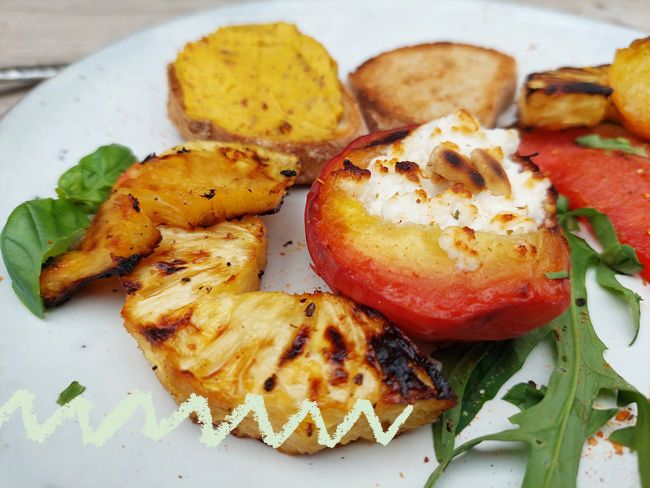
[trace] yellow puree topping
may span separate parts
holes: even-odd
[[[237,135],[270,139],[278,141],[324,141],[335,135],[343,114],[342,95],[337,72],[337,65],[320,43],[298,31],[294,25],[283,23],[223,27],[197,42],[187,44],[175,62],[175,72],[183,93],[183,100],[187,114],[194,119],[210,121]]]

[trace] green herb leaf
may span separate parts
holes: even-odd
[[[609,138],[603,138],[596,134],[591,134],[578,137],[574,140],[577,144],[584,147],[609,150],[615,150],[640,156],[647,157],[647,153],[644,147],[632,146],[629,140],[623,137]]]
[[[438,351],[435,356],[443,363],[443,373],[448,380],[459,401],[455,407],[444,412],[438,421],[432,425],[436,456],[439,460],[447,458],[453,453],[455,437],[468,425],[486,402],[494,398],[505,382],[516,372],[520,370],[528,355],[539,342],[551,332],[550,328],[544,327],[530,332],[521,337],[506,341],[477,343],[471,346],[457,345]]]
[[[86,387],[82,385],[76,381],[73,381],[67,388],[60,393],[56,403],[62,406],[68,403],[81,394],[86,390]]]
[[[549,279],[553,280],[560,279],[564,279],[569,278],[569,272],[567,271],[558,271],[556,272],[549,272],[545,273],[545,276]]]
[[[77,204],[89,213],[95,213],[99,207],[107,198],[117,178],[137,160],[129,148],[116,144],[111,144],[99,148],[94,152],[81,159],[78,164],[65,172],[59,179],[56,191],[60,198],[65,198]]]
[[[44,309],[40,293],[39,277],[43,263],[50,257],[62,253],[78,240],[90,222],[86,213],[67,200],[57,200],[48,198],[28,201],[18,206],[10,215],[0,235],[0,247],[5,264],[12,282],[12,286],[17,296],[30,311],[39,317],[44,317]]]
[[[536,385],[529,383],[520,383],[513,386],[502,398],[512,404],[523,410],[530,408],[540,402],[544,397],[547,390],[546,386],[542,385],[539,389]]]
[[[634,330],[634,335],[630,343],[631,346],[636,341],[640,327],[640,305],[641,297],[636,293],[620,284],[616,277],[615,272],[607,265],[601,263],[596,269],[596,278],[599,285],[625,301],[630,309],[632,316],[632,322]]]
[[[579,462],[585,440],[600,428],[616,413],[616,409],[596,410],[593,404],[599,394],[609,391],[618,393],[619,402],[636,403],[638,414],[635,428],[618,435],[638,450],[639,468],[643,487],[650,487],[650,445],[650,402],[615,372],[603,359],[605,347],[596,335],[587,312],[586,272],[589,267],[609,264],[583,240],[570,232],[565,232],[571,251],[571,305],[565,313],[547,326],[553,328],[557,350],[557,365],[550,378],[546,392],[542,396],[518,385],[506,396],[523,410],[509,419],[517,428],[476,438],[456,448],[450,456],[442,458],[438,467],[425,484],[432,487],[453,458],[486,440],[522,442],[528,446],[528,458],[522,487],[559,488],[575,488]],[[610,235],[606,228],[595,229],[598,238],[618,242],[615,235]]]
[[[643,267],[639,260],[633,247],[620,243],[610,219],[604,214],[594,209],[588,208],[582,208],[563,213],[559,217],[560,223],[565,229],[569,230],[565,224],[568,219],[579,217],[586,217],[595,233],[597,239],[604,249],[601,255],[602,260],[615,271],[624,274],[632,275],[641,271]]]

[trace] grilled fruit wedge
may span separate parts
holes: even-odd
[[[129,272],[140,258],[149,254],[160,240],[156,225],[169,224],[189,229],[212,225],[223,220],[246,214],[268,213],[277,210],[288,187],[293,184],[299,169],[299,164],[295,157],[253,146],[234,143],[194,142],[161,155],[151,157],[129,168],[116,183],[114,193],[101,208],[77,248],[59,256],[41,273],[41,294],[49,307],[62,302],[79,286],[96,278]]]
[[[129,323],[152,323],[158,329],[163,317],[171,317],[177,313],[183,316],[192,304],[206,298],[210,300],[219,293],[239,293],[258,290],[261,272],[266,264],[267,248],[266,230],[261,218],[249,216],[240,220],[226,221],[207,229],[186,230],[174,227],[159,226],[163,238],[155,252],[146,258],[128,275],[120,278],[128,293],[123,312]]]
[[[306,238],[314,269],[331,289],[377,310],[404,330],[425,340],[481,341],[510,339],[547,323],[565,310],[570,300],[569,280],[550,280],[545,273],[569,269],[569,250],[555,219],[556,194],[550,183],[531,163],[515,154],[519,138],[515,130],[484,130],[463,110],[416,128],[395,130],[362,137],[327,164],[309,193],[305,210]]]
[[[608,84],[609,65],[581,68],[565,67],[544,72],[532,73],[526,79],[518,104],[520,125],[553,129],[581,126],[594,126],[606,119],[611,120],[619,119],[617,113],[609,98],[613,91]]]
[[[65,300],[74,289],[92,280],[130,271],[140,257],[149,254],[160,240],[160,234],[149,218],[141,211],[137,199],[131,194],[119,191],[112,194],[99,210],[90,226],[76,248],[58,257],[42,271],[40,278],[41,295],[46,307],[51,307]]]
[[[178,147],[130,167],[117,181],[116,188],[126,189],[138,199],[143,210],[155,224],[169,224],[189,229],[209,226],[223,220],[243,215],[271,213],[278,209],[289,186],[293,184],[300,167],[296,157],[255,146],[233,143],[195,141]]]
[[[207,399],[215,421],[223,419],[251,393],[263,396],[272,426],[277,432],[300,407],[303,400],[316,400],[331,434],[358,399],[368,399],[373,405],[383,425],[392,423],[408,403],[415,407],[400,431],[406,431],[431,422],[443,411],[455,403],[454,397],[437,370],[400,331],[376,313],[357,306],[347,299],[324,293],[298,295],[255,291],[259,285],[258,276],[264,263],[265,245],[262,221],[249,217],[238,222],[225,222],[207,230],[188,231],[162,228],[163,240],[154,253],[142,262],[123,282],[130,291],[123,312],[125,327],[135,338],[163,385],[179,403],[195,393]],[[290,454],[314,453],[324,448],[317,441],[318,433],[308,417],[278,450]],[[368,424],[361,420],[342,440],[342,445],[358,439],[374,439]],[[240,436],[260,438],[257,422],[248,416],[233,433]]]
[[[615,105],[621,114],[623,123],[630,131],[643,138],[650,139],[650,37],[633,41],[629,47],[617,50],[615,58],[609,71],[609,81],[614,91],[612,98]]]

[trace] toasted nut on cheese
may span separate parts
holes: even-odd
[[[483,177],[485,181],[487,189],[495,195],[510,196],[512,192],[510,182],[500,161],[491,154],[485,149],[478,148],[473,150],[470,156],[471,161]]]
[[[466,157],[452,148],[446,143],[441,143],[431,152],[427,165],[428,172],[436,174],[452,182],[461,184],[474,193],[482,191],[486,186],[485,180],[481,174],[470,160]]]

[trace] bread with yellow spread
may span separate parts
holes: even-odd
[[[300,32],[294,25],[283,23],[223,27],[196,42],[188,43],[168,69],[169,91],[168,111],[170,118],[184,138],[251,143],[296,155],[301,162],[302,170],[297,183],[309,183],[314,179],[323,163],[342,149],[346,144],[367,131],[356,101],[339,81],[336,63],[321,44]]]

